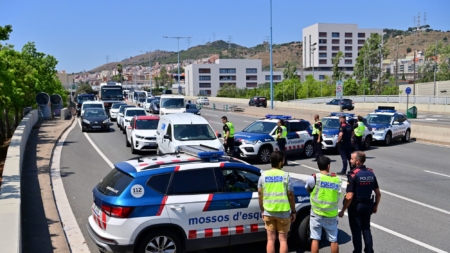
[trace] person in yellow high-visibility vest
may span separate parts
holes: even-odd
[[[234,133],[235,131],[233,123],[229,122],[226,116],[224,116],[221,118],[223,125],[223,139],[224,139],[223,143],[224,147],[224,151],[228,153],[231,156],[233,156],[234,152]]]
[[[263,172],[260,177],[258,183],[259,204],[261,212],[263,213],[263,218],[267,232],[267,245],[266,249],[268,253],[275,253],[275,243],[277,236],[277,231],[280,244],[279,253],[288,253],[287,238],[291,223],[295,221],[296,215],[294,189],[288,173],[281,170],[283,165],[284,155],[283,151],[273,151],[270,157],[272,169]]]
[[[362,139],[364,135],[365,129],[366,128],[363,122],[363,117],[359,115],[358,118],[358,122],[354,125],[355,143],[355,151],[362,151],[363,146],[362,145]]]
[[[276,141],[278,145],[280,150],[284,152],[284,160],[283,165],[288,165],[287,160],[286,153],[287,135],[287,131],[286,124],[284,120],[280,119],[277,123],[276,136]]]
[[[337,218],[338,214],[338,207],[341,190],[341,179],[333,173],[330,173],[330,167],[331,159],[326,156],[320,156],[317,160],[317,162],[320,172],[309,177],[305,186],[306,190],[310,193],[311,212],[310,217],[310,237],[312,241],[311,248],[312,253],[319,253],[319,241],[321,240],[322,230],[325,230],[326,234],[331,245],[331,253],[339,253],[338,238],[338,222]]]

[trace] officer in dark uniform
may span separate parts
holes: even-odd
[[[314,145],[315,159],[312,161],[317,161],[318,157],[323,155],[322,150],[322,143],[321,145],[322,137],[322,123],[319,119],[319,115],[315,114],[317,115],[314,115],[314,119],[315,123],[313,124],[313,128],[312,132]]]
[[[381,199],[381,195],[377,180],[373,170],[363,165],[366,159],[365,153],[361,151],[357,151],[351,154],[351,161],[353,168],[348,176],[348,183],[344,200],[343,208],[339,213],[339,217],[343,217],[346,210],[348,207],[348,214],[349,222],[352,234],[352,238],[354,249],[353,253],[362,253],[362,242],[361,233],[363,237],[365,245],[364,252],[369,253],[373,253],[373,244],[370,226],[371,215],[377,212],[377,209]],[[372,194],[373,190],[375,193],[375,202],[373,201]]]
[[[277,124],[278,126],[276,130],[276,140],[278,145],[280,149],[284,154],[284,161],[283,165],[288,165],[285,151],[287,142],[287,129],[285,125],[285,121],[281,119],[277,122]]]
[[[337,144],[339,150],[343,165],[342,170],[335,174],[341,175],[345,175],[347,171],[347,167],[351,157],[352,139],[354,135],[354,133],[353,126],[346,122],[346,117],[344,116],[340,116],[339,121],[340,119],[340,124],[339,133],[338,137]]]

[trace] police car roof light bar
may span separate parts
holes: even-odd
[[[395,107],[389,106],[378,106],[378,109],[375,110],[375,112],[382,112],[395,113],[398,111],[394,109],[396,108]]]
[[[201,159],[216,159],[223,156],[224,152],[207,146],[201,145],[187,145],[185,146],[178,146],[178,151],[181,152],[197,157]]]
[[[329,114],[331,115],[329,116],[340,116],[353,117],[356,115],[352,113],[333,112]]]
[[[287,120],[292,119],[292,116],[284,115],[275,115],[267,114],[266,117],[266,119],[280,119]]]

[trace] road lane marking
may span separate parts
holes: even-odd
[[[422,206],[439,212],[450,215],[450,211],[449,211],[433,206],[405,197],[388,191],[380,189],[381,192],[394,197]],[[312,170],[319,171],[321,170],[305,165],[294,162],[290,162],[296,164],[297,164],[301,166]],[[347,181],[347,179],[343,177],[340,177],[345,181]]]
[[[450,179],[450,175],[443,174],[439,173],[426,170],[423,171],[425,172],[438,175],[446,177],[449,177]]]
[[[84,132],[84,134],[93,147],[105,161],[111,168],[114,168],[114,165],[104,154],[97,146],[92,140],[86,132]],[[81,120],[79,120],[79,124],[80,128],[82,128],[81,124]]]
[[[206,115],[214,117],[220,117],[217,115],[210,114],[206,113],[203,113],[203,115]]]
[[[65,141],[68,135],[73,129],[76,125],[76,121],[74,121],[70,128],[62,135],[60,139],[57,143],[52,155],[51,164],[51,180],[53,189],[53,193],[55,197],[55,201],[57,208],[61,221],[65,235],[68,241],[71,252],[90,252],[87,246],[86,241],[81,231],[69,202],[66,194],[61,176],[61,161],[62,149]]]
[[[438,121],[438,119],[432,118],[427,118],[424,120],[431,121]]]
[[[208,122],[222,125],[224,124],[222,122],[210,121]]]
[[[248,121],[244,120],[244,122],[251,123],[255,122],[253,121]]]

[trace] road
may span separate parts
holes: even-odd
[[[446,158],[450,153],[450,148],[430,145],[415,142],[407,143],[395,142],[391,147],[375,146],[367,152],[367,166],[375,170],[382,192],[382,200],[377,214],[372,217],[372,230],[376,252],[447,252],[450,248],[450,242],[447,237],[450,232],[450,198],[448,194],[450,187],[450,170]],[[61,168],[64,187],[73,212],[91,252],[98,252],[86,231],[87,219],[91,213],[90,209],[92,202],[92,189],[111,169],[110,162],[115,163],[135,157],[125,145],[125,137],[114,124],[110,132],[106,133],[82,133],[78,124],[69,134],[62,150]],[[221,132],[222,124],[219,119],[222,115],[226,116],[234,123],[236,130],[240,130],[255,120],[255,117],[205,110],[201,113],[210,123],[215,130]],[[317,172],[316,165],[312,160],[294,156],[289,158],[291,165],[284,168],[288,172],[309,175]],[[339,241],[341,252],[352,252],[351,234],[348,221],[345,217],[339,220]],[[265,252],[265,242],[260,242],[239,246],[205,251],[207,252]],[[335,172],[341,169],[340,156],[333,154],[328,154],[332,160],[331,169]],[[290,243],[290,252],[305,252],[296,248]],[[329,251],[328,243],[321,243],[322,251]],[[269,169],[270,165],[260,164],[255,164],[262,169]]]

